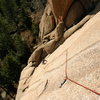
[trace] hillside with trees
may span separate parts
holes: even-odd
[[[33,11],[34,13],[34,9],[32,7],[32,0],[0,0],[0,80],[0,94],[2,90],[3,91],[6,91],[8,95],[8,97],[10,96],[14,97],[16,93],[17,85],[18,85],[19,77],[21,70],[26,66],[27,62],[28,59],[33,50],[33,46],[37,43],[38,31],[38,24],[40,23],[34,23],[34,22],[30,16]],[[32,34],[31,36],[35,37],[34,38],[32,42],[33,44],[30,48],[27,43],[27,42],[23,40],[20,34],[22,34],[20,33],[27,30],[30,30]],[[0,100],[4,100],[5,99],[0,99]],[[7,100],[9,100],[8,98]]]

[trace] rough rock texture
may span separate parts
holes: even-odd
[[[97,14],[86,23],[81,29],[76,32],[70,37],[54,52],[49,56],[45,59],[47,60],[46,64],[41,63],[35,70],[35,72],[33,67],[29,67],[31,66],[31,63],[28,64],[26,68],[24,68],[21,74],[21,79],[20,77],[19,85],[17,93],[16,100],[100,100],[100,96],[76,84],[68,80],[61,86],[61,85],[63,82],[66,75],[65,75],[66,70],[68,77],[77,82],[83,85],[100,93],[100,12]]]
[[[52,12],[49,4],[48,3],[45,9],[44,13],[41,19],[41,21],[39,27],[40,31],[39,36],[42,42],[44,36],[51,32],[55,27],[55,20]]]
[[[60,41],[61,37],[62,38],[64,31],[64,22],[59,22],[54,31],[47,35],[44,39],[43,43],[36,48],[34,52],[33,52],[29,58],[28,63],[32,62],[34,66],[35,67],[36,67],[44,60],[47,55],[52,53],[52,51],[53,53],[56,48],[58,41]]]

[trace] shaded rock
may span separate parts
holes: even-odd
[[[65,26],[63,21],[60,21],[54,30],[48,34],[44,36],[43,40],[45,41],[46,40],[52,40],[59,41],[63,35]]]
[[[91,11],[94,7],[94,2],[96,1],[88,0],[83,0],[85,1],[81,0],[80,1],[80,2],[86,12],[87,12]]]
[[[48,0],[48,1],[50,5],[52,10],[55,17],[56,23],[58,23],[57,18],[58,20],[59,16],[62,16],[64,20],[64,18],[65,18],[70,7],[73,1],[74,0]]]
[[[60,21],[62,22],[59,22],[55,29],[55,30],[50,33],[50,39],[54,39],[55,41],[59,41],[63,35],[65,26],[64,27],[64,22]]]
[[[74,1],[72,0],[69,2],[68,0],[60,1],[56,0],[58,1],[54,0],[48,0],[48,5],[47,5],[44,13],[41,20],[40,27],[40,32],[39,36],[41,40],[42,41],[45,36],[46,35],[50,34],[51,30],[52,32],[55,27],[55,21],[56,21],[57,24],[60,16],[61,18],[62,16],[62,21],[63,19],[66,25],[67,29],[79,22],[85,15],[86,14],[92,9],[94,8],[94,6],[92,2],[93,1],[86,0],[82,1],[78,0]],[[89,2],[89,6],[88,4]],[[53,11],[53,15],[52,13]],[[55,20],[54,19],[55,16]]]
[[[60,39],[63,35],[64,31],[64,23],[62,20],[61,23],[60,21],[54,31],[48,34],[47,37],[44,38],[43,40],[43,44],[39,45],[35,50],[34,52],[33,50],[33,52],[29,58],[28,63],[28,65],[31,61],[36,68],[44,59],[47,55],[52,53],[56,48],[56,44]],[[44,41],[47,40],[48,37],[48,40],[51,40],[49,41]],[[51,36],[48,36],[49,35]]]
[[[55,49],[56,41],[54,40],[52,40],[50,41],[45,44],[43,44],[36,49],[31,55],[29,58],[28,63],[28,65],[31,61],[33,63],[31,64],[35,67],[37,67],[44,59],[47,55],[52,53]]]
[[[90,0],[74,0],[76,1],[70,0],[65,0],[59,1],[61,0],[57,1],[59,0],[50,0],[48,1],[50,5],[52,10],[55,17],[56,23],[58,23],[58,20],[59,16],[62,16],[65,21],[67,28],[68,28],[75,24],[81,19],[82,19],[82,17],[94,8],[94,5],[92,1]]]
[[[54,17],[49,4],[48,3],[45,9],[44,13],[41,19],[41,21],[39,27],[40,31],[39,36],[42,42],[44,36],[50,33],[55,27],[55,22]]]
[[[52,40],[47,43],[45,45],[43,49],[48,53],[46,54],[51,54],[55,49],[56,41],[54,40]]]
[[[29,58],[28,63],[28,65],[31,61],[32,62],[34,66],[38,66],[41,61],[41,57],[43,49],[43,46],[42,45],[36,49],[31,55]]]
[[[75,0],[69,9],[68,13],[65,19],[65,23],[67,28],[68,28],[74,25],[79,22],[82,18],[92,10],[93,10],[95,6],[93,2],[90,0],[76,0],[76,2]]]
[[[77,30],[82,27],[85,23],[97,13],[100,11],[100,1],[96,6],[94,10],[87,15],[79,22],[75,25],[70,28],[65,32],[61,41],[65,40],[66,39],[71,35]]]
[[[78,19],[81,19],[85,12],[85,11],[80,2],[77,0],[77,1],[73,3],[73,4],[69,10],[66,18],[65,19],[65,23],[67,28],[68,28],[75,24],[80,20]]]

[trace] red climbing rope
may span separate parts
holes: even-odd
[[[100,93],[95,91],[96,90],[90,89],[90,88],[83,85],[69,78],[67,72],[67,66],[65,68],[65,73],[66,77],[65,80],[67,80],[71,81],[71,82],[76,84],[92,92],[98,95],[100,95]],[[67,60],[67,56],[66,54],[66,58]],[[66,64],[67,65],[67,61]]]
[[[65,80],[68,80],[84,88],[98,95],[100,95],[100,93],[93,90],[77,82],[67,77]]]

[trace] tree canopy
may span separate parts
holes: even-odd
[[[30,14],[31,0],[0,0],[0,86],[1,86],[5,88],[13,94],[17,93],[16,92],[17,85],[19,80],[19,76],[21,71],[24,66],[25,68],[28,58],[29,57],[31,52],[30,49],[25,42],[24,40],[23,42],[19,33],[24,30],[31,30],[33,32],[33,36],[37,37],[38,29],[38,25],[35,25],[32,21],[29,14]]]

